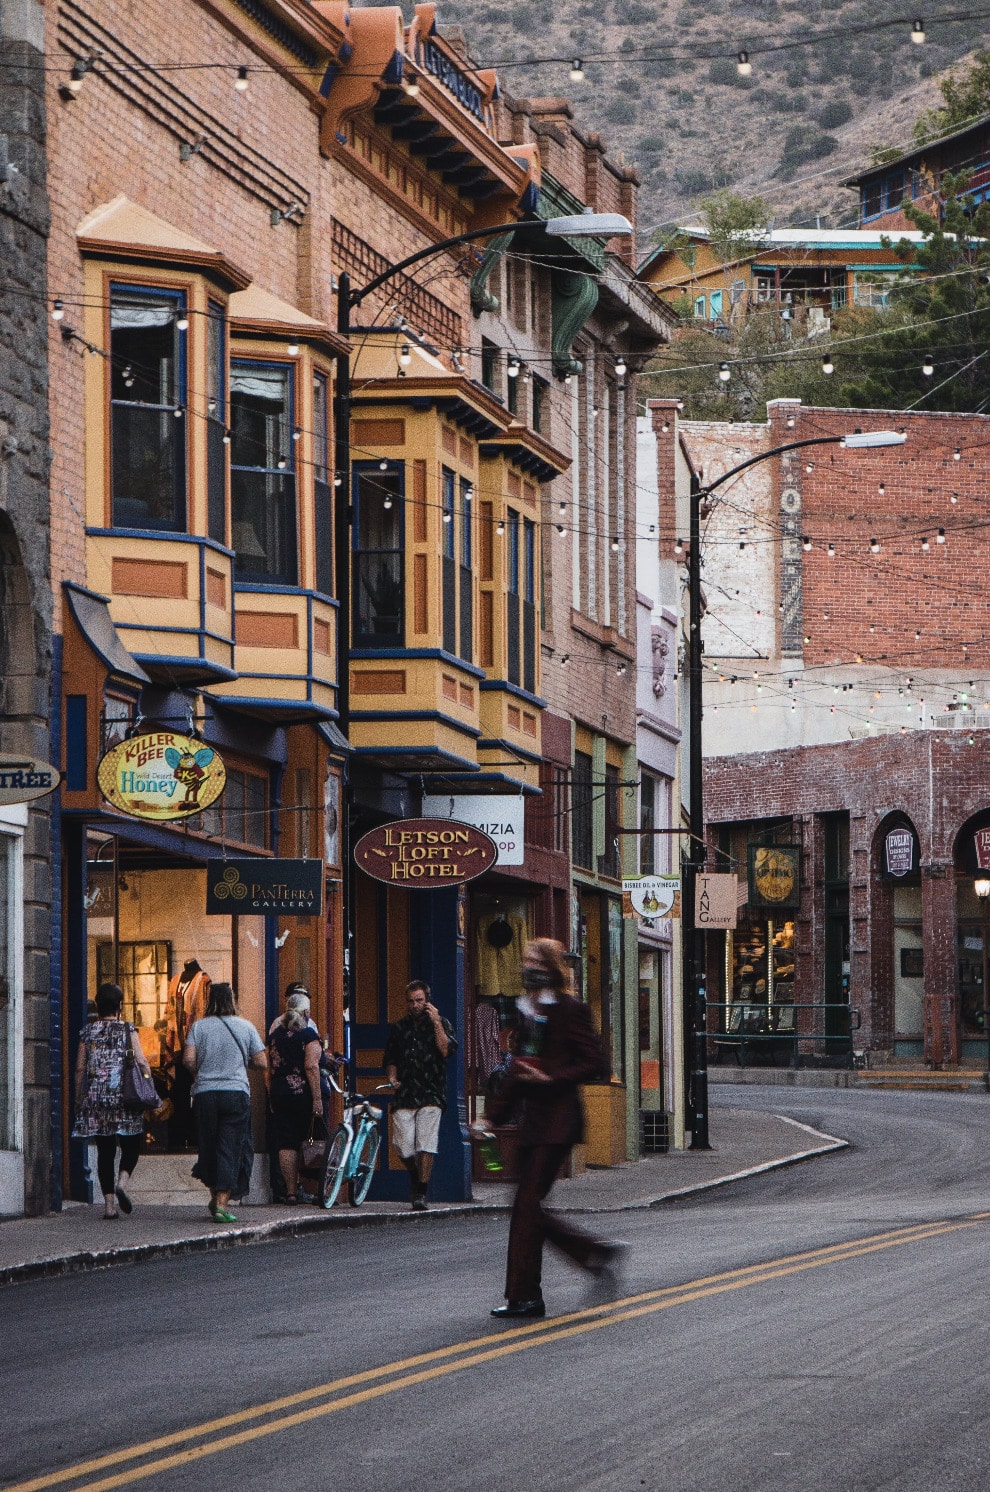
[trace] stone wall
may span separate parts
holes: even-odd
[[[0,734],[0,751],[51,759],[52,609],[49,563],[49,511],[47,249],[48,226],[44,84],[44,25],[42,7],[33,0],[4,0],[0,8],[0,262]],[[52,887],[50,799],[30,809],[24,845],[24,1112],[25,1206],[32,1213],[44,1211],[53,1203],[49,1074],[62,1068],[57,1033],[50,1030],[50,960]]]

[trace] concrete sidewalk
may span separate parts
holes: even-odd
[[[403,1203],[368,1203],[356,1210],[345,1203],[328,1212],[315,1207],[238,1206],[239,1224],[223,1228],[190,1207],[136,1207],[132,1215],[113,1223],[102,1220],[101,1206],[70,1204],[59,1214],[0,1222],[0,1284],[70,1273],[168,1255],[209,1251],[354,1226],[429,1225],[430,1219],[507,1211],[514,1188],[505,1182],[476,1184],[474,1202],[432,1204],[428,1213],[414,1213]],[[567,1212],[610,1212],[658,1206],[753,1175],[847,1147],[846,1141],[825,1135],[783,1117],[718,1106],[710,1117],[711,1151],[671,1152],[613,1168],[592,1170],[557,1184],[552,1206]]]

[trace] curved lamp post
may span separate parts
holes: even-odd
[[[690,857],[685,867],[685,886],[682,900],[685,980],[685,1033],[690,1033],[691,1049],[685,1053],[688,1082],[687,1116],[692,1135],[691,1149],[709,1149],[707,1043],[707,1006],[705,960],[705,932],[695,926],[695,881],[706,860],[705,825],[703,807],[702,690],[700,508],[712,492],[740,472],[783,453],[812,446],[832,444],[855,450],[904,445],[907,435],[891,430],[809,438],[784,444],[739,463],[707,485],[692,471],[690,492],[689,609],[689,739]],[[990,1050],[988,1046],[988,1085],[990,1081]]]

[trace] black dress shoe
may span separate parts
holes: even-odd
[[[500,1319],[513,1318],[543,1318],[546,1313],[545,1303],[542,1297],[530,1300],[509,1300],[502,1306],[492,1309],[490,1313],[492,1317]]]

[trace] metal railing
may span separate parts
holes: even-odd
[[[848,1066],[853,1064],[853,1033],[861,1028],[861,1010],[844,1003],[793,1002],[779,1000],[771,1004],[749,1001],[707,1004],[709,1046],[718,1061],[727,1053],[734,1055],[740,1066],[745,1066],[750,1057],[758,1053],[776,1065],[779,1057],[785,1057],[789,1066],[798,1067],[803,1056],[822,1054]]]

